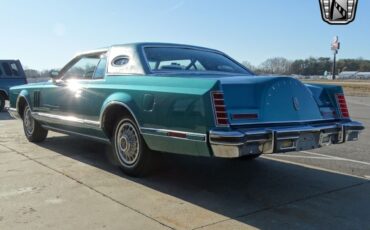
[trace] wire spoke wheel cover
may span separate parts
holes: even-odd
[[[140,149],[139,136],[136,129],[132,123],[127,120],[123,120],[119,125],[119,126],[116,133],[115,140],[115,146],[118,157],[120,161],[126,165],[134,165],[137,160],[139,156]]]
[[[32,135],[35,127],[35,122],[32,116],[31,111],[29,107],[27,107],[24,113],[24,124],[25,130],[28,136]]]

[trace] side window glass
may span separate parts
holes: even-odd
[[[7,62],[3,62],[2,65],[3,69],[5,73],[5,75],[10,76],[12,76],[12,72],[10,67],[8,63]]]
[[[3,73],[1,65],[0,68],[0,77],[2,77]]]
[[[81,59],[76,62],[73,66],[64,73],[63,78],[64,79],[92,79],[92,77],[97,66],[101,58],[97,57],[82,57]]]
[[[102,58],[101,60],[100,58],[99,64],[98,64],[94,74],[93,77],[93,79],[99,79],[104,78],[104,77],[106,70],[106,66],[107,60],[106,58]]]
[[[11,70],[14,76],[19,76],[19,71],[17,66],[16,63],[12,63],[10,64]]]

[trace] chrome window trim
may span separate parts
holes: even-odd
[[[120,67],[125,65],[129,63],[130,59],[131,58],[127,55],[119,55],[115,57],[112,59],[112,60],[110,64],[115,67]],[[115,60],[116,61],[119,59],[127,59],[127,62],[124,64],[119,65],[115,64]]]
[[[256,75],[256,74],[234,59],[226,54],[218,50],[202,47],[188,45],[176,44],[151,44],[147,45],[141,45],[141,49],[140,50],[144,59],[145,63],[141,63],[146,70],[147,68],[147,73],[145,74],[156,74],[156,72],[153,72],[150,67],[149,64],[146,53],[145,52],[145,48],[175,48],[190,49],[194,50],[203,51],[220,54],[230,60],[250,74],[250,75],[247,76],[252,76]]]
[[[107,74],[108,60],[107,62],[108,58],[107,53],[103,53],[102,55],[101,53],[100,59],[97,66],[96,67],[92,76],[91,80],[101,80],[105,79],[105,77]],[[104,75],[103,76],[98,78],[94,78],[95,74],[100,63],[102,59],[104,59],[105,58],[106,60]],[[102,57],[103,55],[104,57]]]
[[[59,71],[59,74],[58,79],[64,80],[62,79],[66,76],[63,75],[75,64],[80,60],[85,57],[88,57],[94,55],[107,55],[107,53],[109,49],[103,49],[99,50],[95,50],[77,54]],[[94,80],[92,79],[76,79],[79,80]],[[105,73],[106,76],[107,71],[107,67]],[[96,67],[95,66],[94,73],[96,69]],[[99,78],[97,79],[102,79],[100,78]]]
[[[89,55],[93,55],[101,53],[104,54],[102,53],[107,53],[109,50],[109,48],[101,48],[103,49],[98,49],[87,51],[77,53],[72,59],[75,59],[76,57]]]

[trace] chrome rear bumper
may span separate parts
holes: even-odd
[[[226,158],[235,158],[246,155],[269,153],[267,154],[295,151],[299,151],[318,148],[334,144],[339,144],[348,141],[354,141],[358,140],[360,133],[364,128],[364,127],[361,123],[353,121],[324,125],[304,125],[284,127],[257,128],[249,129],[240,129],[233,131],[225,131],[211,130],[209,134],[209,140],[214,156]]]

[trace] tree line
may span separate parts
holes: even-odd
[[[324,57],[315,58],[311,57],[306,59],[298,59],[292,61],[282,57],[273,57],[275,58],[270,58],[265,61],[258,66],[253,66],[247,61],[242,62],[242,64],[253,71],[258,74],[268,74],[291,75],[302,75],[306,76],[315,75],[324,75],[325,72],[332,72],[332,68],[333,62],[330,58]],[[365,60],[360,58],[358,59],[341,59],[337,61],[337,65],[336,74],[337,74],[343,71],[351,71],[370,72],[370,60]]]

